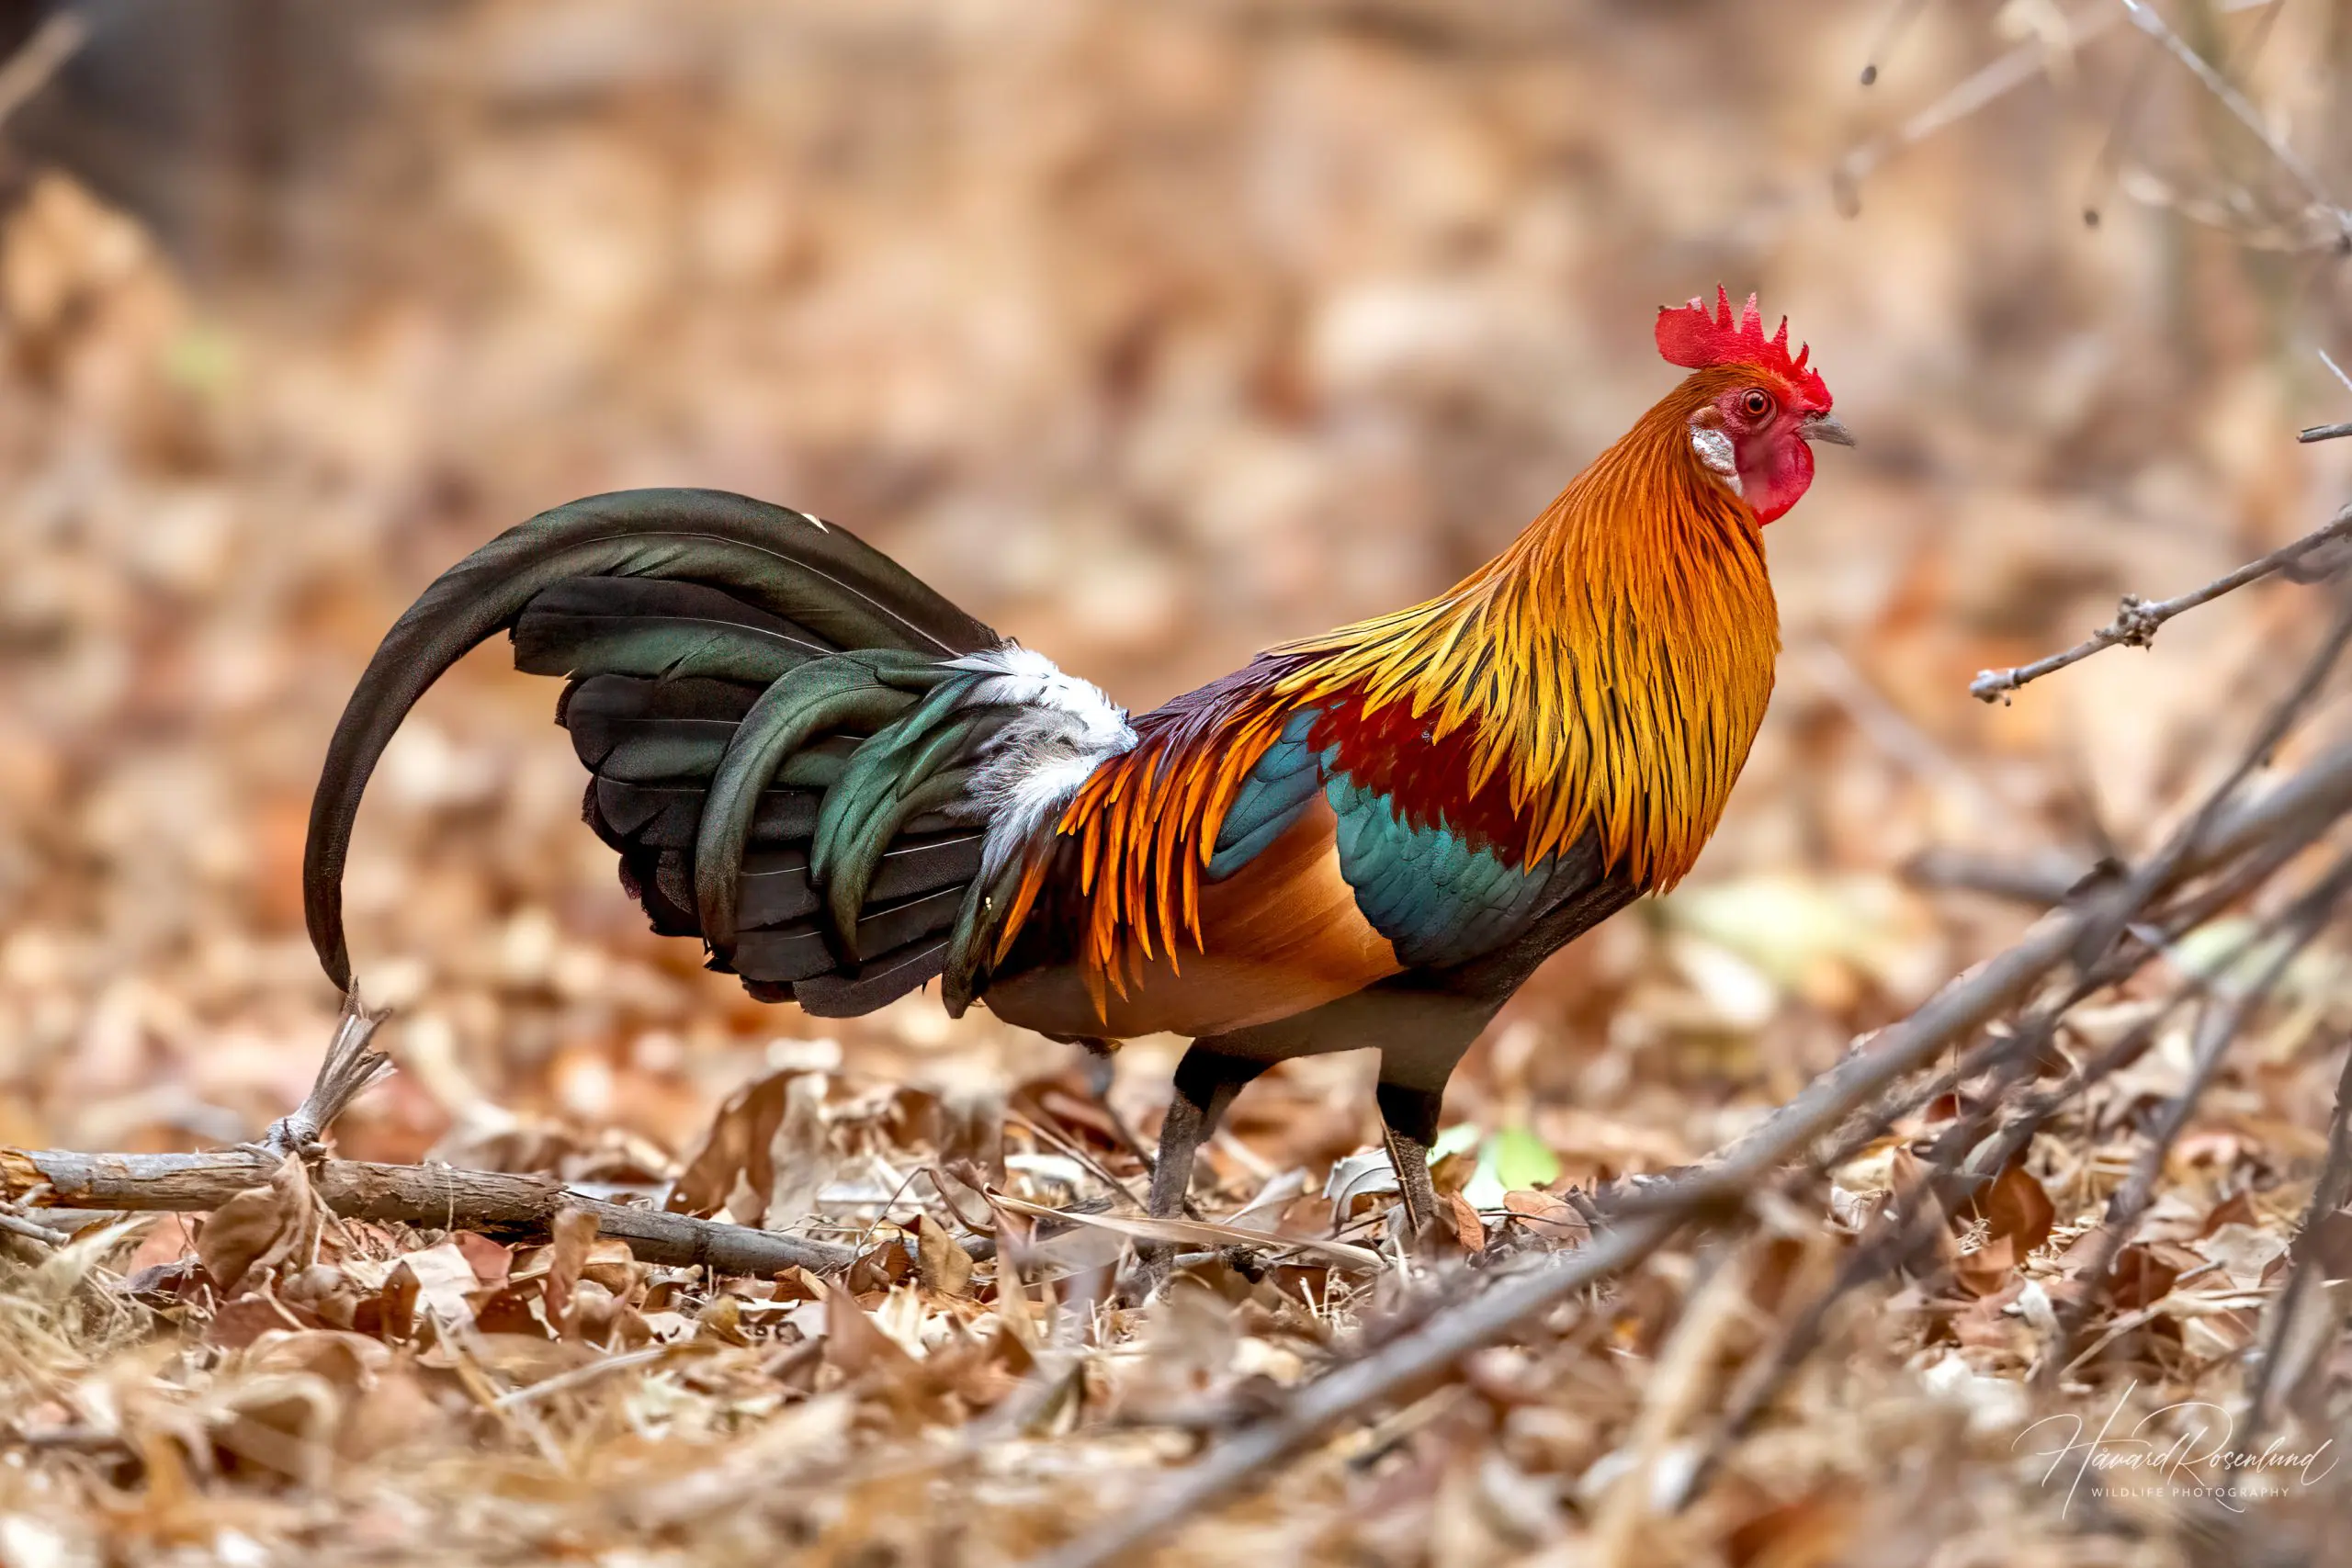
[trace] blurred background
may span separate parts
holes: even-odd
[[[1609,4],[1545,0],[127,0],[0,9],[0,1144],[159,1149],[248,1137],[301,1096],[335,1008],[301,933],[299,868],[309,795],[334,717],[379,634],[435,573],[506,525],[578,494],[646,483],[727,487],[817,512],[873,541],[987,621],[1144,708],[1289,637],[1429,596],[1494,551],[1677,378],[1650,344],[1655,309],[1724,284],[1792,318],[1860,441],[1767,536],[1787,634],[1779,695],[1724,828],[1687,886],[1556,959],[1456,1077],[1450,1118],[1533,1130],[1576,1180],[1687,1161],[2030,919],[2030,907],[1915,886],[1904,867],[1931,846],[2065,875],[2147,838],[2212,771],[2313,611],[2292,589],[2245,594],[1988,708],[1967,697],[1969,676],[2074,642],[2127,590],[2170,595],[2317,525],[2352,491],[2352,443],[2298,448],[2295,428],[2352,416],[2319,351],[2352,356],[2343,246],[2291,170],[2101,0]],[[357,966],[406,1070],[341,1126],[353,1155],[454,1157],[610,1179],[662,1174],[730,1086],[782,1060],[948,1086],[1062,1074],[1069,1053],[918,998],[844,1025],[752,1005],[688,944],[654,941],[577,814],[582,774],[549,716],[555,687],[513,674],[502,642],[444,682],[395,743],[363,815],[349,881]],[[2243,82],[2321,182],[2352,189],[2344,6],[2175,5],[2182,34]],[[1238,1134],[1270,1160],[1332,1156],[1370,1136],[1369,1062],[1301,1063],[1242,1100]],[[1121,1057],[1120,1100],[1149,1123],[1175,1044],[1145,1041]]]

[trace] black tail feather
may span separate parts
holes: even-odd
[[[340,889],[354,820],[370,773],[411,706],[452,663],[494,632],[514,626],[539,595],[561,589],[517,647],[531,669],[564,663],[576,674],[601,657],[596,673],[707,679],[744,675],[745,705],[756,693],[756,671],[809,656],[799,636],[825,649],[890,649],[946,658],[995,646],[996,635],[853,535],[783,508],[719,491],[657,489],[595,496],[547,512],[493,540],[437,580],[387,634],[337,724],[313,801],[304,873],[309,933],[329,977],[347,990],[351,977]],[[666,708],[650,732],[610,735],[599,759],[623,753],[630,767],[623,784],[686,779],[707,744],[689,726],[708,721],[699,712],[673,724]],[[748,608],[750,615],[698,593],[674,594],[652,583],[699,585]],[[651,611],[649,633],[607,624],[642,610]],[[571,580],[630,579],[639,590],[581,587]],[[780,771],[775,784],[816,784]]]
[[[794,998],[807,1013],[818,1017],[858,1017],[938,976],[944,967],[949,942],[944,931],[923,936],[859,964],[848,974],[833,972],[803,980],[793,987]]]

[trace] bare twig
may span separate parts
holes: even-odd
[[[1913,886],[1928,889],[1966,891],[2044,908],[2063,902],[2088,872],[2078,863],[2055,852],[2027,861],[1996,860],[1939,846],[1923,851],[1903,864],[1900,874]]]
[[[5,1210],[0,1210],[0,1233],[38,1243],[52,1249],[64,1246],[71,1237],[68,1232],[44,1225]]]
[[[2267,762],[2326,682],[2352,637],[2352,596],[2341,604],[2334,625],[2290,689],[2271,708],[2230,772],[2148,862],[2135,871],[2087,924],[2075,959],[2086,970],[2121,935],[2136,912],[2195,861],[2208,836],[2225,818],[2237,790],[2258,766]]]
[[[76,9],[61,7],[45,18],[38,29],[0,66],[0,121],[5,121],[29,101],[82,47],[89,36],[89,23]]]
[[[2132,23],[2172,54],[2249,130],[2272,156],[2302,187],[2310,201],[2330,217],[2343,240],[2352,243],[2352,214],[2335,202],[2301,156],[2278,137],[2253,105],[2216,69],[2176,33],[2153,6],[2141,0],[2120,0]]]
[[[1677,1325],[1662,1347],[1626,1445],[1633,1460],[1611,1486],[1595,1517],[1587,1560],[1598,1568],[1618,1568],[1652,1560],[1643,1546],[1645,1522],[1651,1517],[1660,1465],[1670,1441],[1691,1421],[1722,1361],[1724,1343],[1748,1309],[1749,1261],[1735,1243],[1725,1244],[1691,1292]]]
[[[1982,671],[1971,682],[1970,694],[1985,703],[2000,701],[2024,685],[2115,645],[2147,647],[2158,628],[2171,618],[2291,566],[2318,547],[2352,534],[2352,507],[2345,508],[2324,526],[2189,592],[2162,602],[2151,602],[2133,594],[2123,595],[2115,619],[2076,646],[2023,666]]]
[[[1853,148],[1837,164],[1831,178],[1844,200],[1852,201],[1860,184],[1893,156],[1973,114],[2044,73],[2051,59],[2051,45],[2037,38],[2016,46],[1960,82],[1932,104],[1908,118],[1893,132]],[[2068,49],[2078,49],[2108,31],[2118,18],[2113,11],[2087,9],[2064,19]]]
[[[2322,1222],[2352,1196],[2352,1051],[2348,1051],[2337,1085],[2324,1161],[2289,1253],[2290,1270],[2281,1294],[2272,1307],[2263,1351],[2254,1369],[2245,1401],[2248,1428],[2245,1447],[2250,1450],[2273,1415],[2273,1394],[2285,1394],[2295,1380],[2291,1372],[2282,1378],[2282,1363],[2296,1342],[2306,1305],[2319,1280],[2320,1260],[2312,1255]]]
[[[2057,1328],[2036,1378],[2046,1387],[2053,1387],[2072,1361],[2071,1346],[2109,1271],[2151,1201],[2165,1161],[2227,1051],[2253,1010],[2276,986],[2289,964],[2317,933],[2352,885],[2352,853],[2340,859],[2297,903],[2284,928],[2284,938],[2251,985],[2216,997],[2200,1022],[2188,1080],[2166,1106],[2124,1183],[2111,1198],[2086,1262],[2075,1275],[2075,1294],[2060,1307]]]
[[[552,1216],[568,1208],[595,1215],[602,1235],[623,1240],[644,1261],[673,1266],[702,1265],[720,1273],[766,1274],[795,1266],[826,1272],[847,1267],[855,1255],[845,1247],[583,1197],[546,1178],[438,1167],[387,1165],[327,1158],[311,1169],[311,1184],[331,1210],[343,1217],[509,1235],[543,1235]],[[266,1180],[283,1156],[255,1147],[206,1154],[94,1154],[0,1147],[0,1196],[11,1199],[47,1189],[37,1201],[64,1207],[146,1212],[207,1212]]]

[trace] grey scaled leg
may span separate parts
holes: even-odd
[[[1383,1080],[1376,1089],[1377,1104],[1385,1124],[1385,1145],[1397,1179],[1412,1235],[1409,1243],[1417,1248],[1438,1225],[1439,1203],[1428,1166],[1429,1151],[1437,1135],[1443,1091],[1419,1089]]]
[[[1195,1155],[1200,1145],[1213,1133],[1238,1090],[1266,1069],[1265,1062],[1225,1055],[1197,1041],[1181,1060],[1174,1077],[1175,1093],[1161,1129],[1148,1201],[1148,1213],[1156,1218],[1178,1218],[1185,1208]],[[1147,1244],[1138,1248],[1137,1268],[1125,1291],[1137,1304],[1158,1292],[1166,1280],[1173,1262],[1173,1248],[1162,1244]]]
[[[1238,1091],[1265,1071],[1270,1063],[1219,1053],[1204,1042],[1196,1042],[1181,1060],[1174,1076],[1174,1098],[1163,1122],[1147,1208],[1153,1217],[1174,1217],[1182,1213],[1187,1195],[1196,1150],[1215,1131]]]

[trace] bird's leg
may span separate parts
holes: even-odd
[[[1443,1093],[1383,1081],[1377,1085],[1376,1097],[1385,1129],[1385,1143],[1397,1180],[1409,1230],[1408,1247],[1418,1248],[1438,1225],[1439,1202],[1428,1166],[1429,1151],[1436,1138]]]
[[[1147,1212],[1154,1218],[1176,1218],[1185,1207],[1196,1150],[1213,1134],[1238,1089],[1266,1070],[1267,1063],[1225,1055],[1195,1042],[1181,1061],[1174,1076],[1174,1096],[1161,1127],[1158,1156],[1153,1166]],[[1156,1244],[1140,1248],[1138,1298],[1150,1294],[1164,1281],[1172,1258],[1172,1248]]]
[[[1147,1211],[1154,1217],[1173,1217],[1181,1213],[1188,1193],[1194,1157],[1198,1147],[1214,1133],[1238,1090],[1266,1069],[1267,1064],[1216,1052],[1196,1042],[1180,1062],[1173,1079],[1174,1097],[1162,1125]]]

